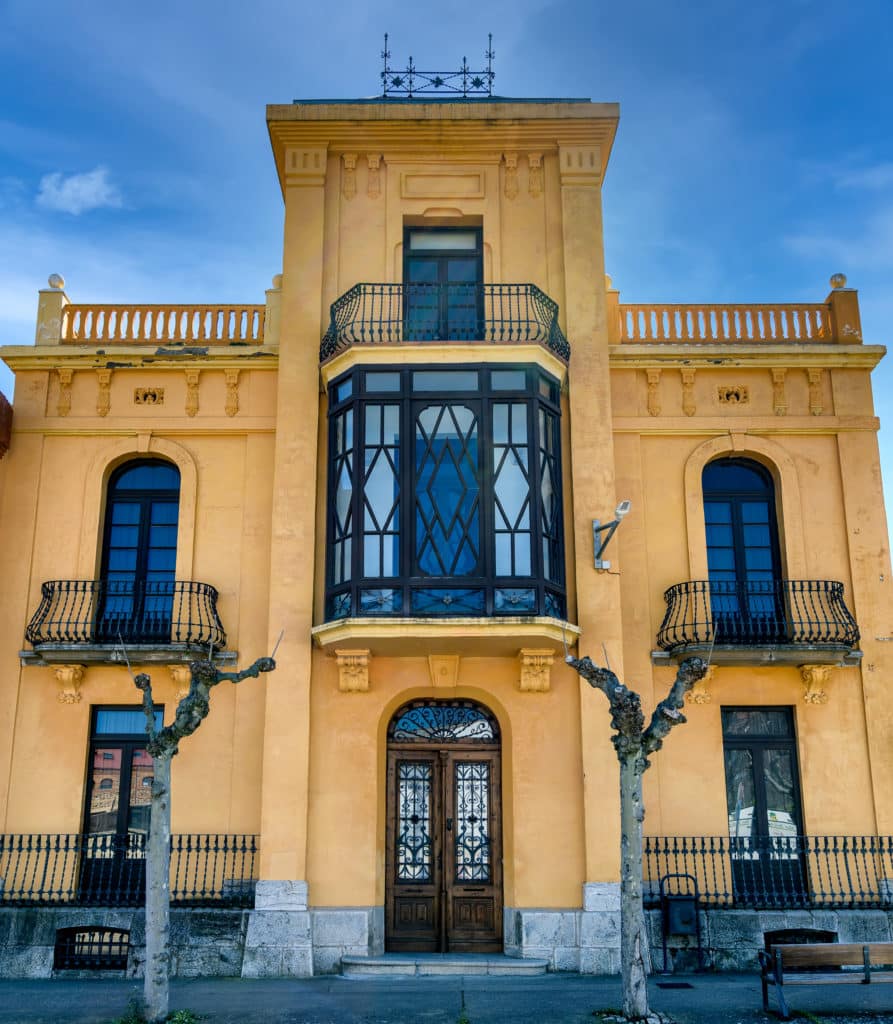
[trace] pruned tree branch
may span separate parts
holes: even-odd
[[[565,661],[571,666],[594,688],[601,690],[608,699],[611,713],[611,726],[616,731],[612,739],[619,760],[634,752],[640,746],[644,720],[639,695],[625,686],[610,669],[602,668],[594,664],[589,657],[578,659],[568,656]]]
[[[707,673],[708,663],[697,656],[682,661],[678,667],[676,677],[668,695],[654,710],[649,724],[642,737],[642,750],[646,756],[660,749],[664,739],[675,725],[684,724],[687,720],[681,709],[684,707],[685,696],[700,679]]]
[[[273,657],[261,657],[246,669],[236,672],[225,672],[216,668],[210,660],[197,660],[190,663],[191,682],[188,694],[179,702],[173,723],[160,729],[155,726],[154,704],[150,677],[143,672],[134,677],[135,686],[142,691],[143,710],[146,717],[149,740],[145,748],[153,758],[174,756],[178,751],[178,744],[181,739],[195,732],[210,711],[210,689],[223,681],[237,683],[247,678],[258,678],[261,672],[272,672],[276,666]]]

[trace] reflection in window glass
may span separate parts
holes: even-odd
[[[399,392],[401,385],[401,376],[399,372],[367,372],[365,375],[366,392]]]
[[[722,727],[724,736],[738,736],[793,737],[793,732],[790,715],[787,709],[722,709]]]
[[[146,724],[145,714],[141,708],[132,710],[124,709],[106,709],[96,710],[94,733],[100,735],[144,735]],[[155,728],[161,728],[163,724],[163,710],[155,710]],[[103,759],[113,759],[115,755],[111,752],[103,753]]]
[[[526,390],[526,372],[523,370],[495,370],[491,372],[491,385],[494,390],[517,390],[521,391]]]
[[[418,371],[413,373],[413,390],[426,392],[439,391],[474,391],[478,389],[479,383],[479,375],[477,371],[436,370],[438,371]]]
[[[421,230],[409,232],[410,250],[475,250],[478,245],[478,235],[476,231],[470,231],[464,232],[453,229],[448,231],[439,231]]]

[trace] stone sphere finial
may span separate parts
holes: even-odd
[[[48,277],[48,284],[51,289],[62,290],[65,285],[65,281],[61,274],[53,273]]]
[[[613,288],[613,284],[612,279],[610,275],[606,273],[605,276],[605,286],[607,290],[611,290]]]
[[[272,279],[272,287],[275,289],[281,289],[283,277],[281,273],[279,274],[275,274]]]
[[[831,276],[830,281],[831,288],[836,290],[846,288],[847,284],[847,278],[845,274],[841,273],[836,273]]]

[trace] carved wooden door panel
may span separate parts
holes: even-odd
[[[386,949],[393,951],[440,952],[502,952],[502,880],[500,775],[498,750],[424,750],[416,749],[390,750],[388,762],[388,818],[386,908]]]

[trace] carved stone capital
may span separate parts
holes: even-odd
[[[59,391],[57,403],[57,414],[61,417],[67,416],[71,408],[71,386],[74,372],[70,369],[60,369],[56,370],[59,380]]]
[[[787,412],[786,385],[786,368],[772,368],[771,372],[773,387],[773,410],[776,416],[784,416]]]
[[[238,413],[239,409],[239,381],[240,371],[236,369],[225,370],[226,395],[225,406],[225,412],[227,416],[232,417]]]
[[[356,177],[357,153],[344,153],[342,156],[343,169],[342,174],[342,195],[346,200],[350,200],[354,198],[357,190]]]
[[[646,369],[647,391],[647,409],[650,416],[659,416],[661,412],[660,388],[661,373],[661,369]]]
[[[805,685],[804,702],[813,705],[822,705],[828,703],[828,695],[825,689],[834,665],[820,664],[818,665],[804,665],[800,666],[801,677]]]
[[[98,384],[98,391],[96,409],[97,415],[103,417],[107,416],[110,410],[110,391],[112,374],[112,370],[108,369],[101,369],[96,371]]]
[[[369,673],[369,667],[371,660],[371,655],[368,649],[362,650],[336,650],[335,653],[339,670],[339,691],[346,693],[368,692],[370,688]]]
[[[695,375],[696,371],[693,369],[681,369],[682,391],[682,407],[683,413],[687,416],[694,416],[697,410],[694,392]]]
[[[194,417],[199,410],[199,385],[200,371],[196,370],[185,370],[186,388],[185,411],[187,416]]]
[[[460,655],[429,655],[428,660],[431,685],[436,688],[455,688],[458,682]]]
[[[822,414],[823,408],[822,378],[823,372],[821,368],[811,368],[807,370],[807,376],[809,388],[809,411],[811,415],[817,416]]]
[[[366,155],[368,167],[367,190],[367,196],[372,199],[376,199],[381,195],[380,174],[380,168],[381,158],[379,154],[370,154]]]
[[[529,169],[528,186],[529,195],[533,198],[537,198],[541,196],[543,189],[543,178],[542,153],[528,153],[528,160]]]
[[[504,153],[505,167],[504,192],[507,199],[512,200],[516,198],[519,192],[518,181],[518,153]]]
[[[168,669],[171,679],[175,686],[175,698],[178,702],[187,696],[191,682],[191,673],[189,664],[177,664],[175,665],[169,665]]]
[[[550,649],[521,649],[518,655],[520,667],[519,689],[523,692],[548,692],[551,688],[551,669],[555,656],[554,651]]]
[[[57,702],[65,704],[75,704],[81,702],[82,697],[80,689],[85,673],[85,666],[78,664],[60,664],[54,666],[53,671],[59,686],[59,691],[57,695]]]
[[[712,664],[708,666],[707,671],[701,679],[697,681],[687,695],[688,702],[700,705],[708,704],[712,702],[712,695],[708,688],[714,677],[717,669],[716,665]]]

